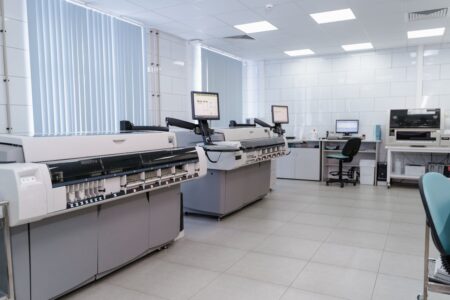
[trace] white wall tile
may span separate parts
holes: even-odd
[[[450,80],[430,80],[428,81],[424,81],[423,84],[423,95],[426,96],[439,95],[446,94],[450,94]]]
[[[275,64],[267,64],[265,67],[266,76],[281,76],[281,65],[277,63],[273,63]]]
[[[28,51],[18,49],[14,48],[7,48],[8,68],[9,74],[10,76],[25,77],[30,77],[30,70],[29,55]]]
[[[373,106],[374,100],[371,98],[361,98],[359,99],[352,99],[346,100],[346,105],[347,111],[352,112],[356,112],[373,111]]]
[[[335,71],[343,71],[356,70],[360,69],[361,65],[361,57],[357,55],[345,55],[347,56],[338,57],[332,60],[332,70]]]
[[[416,55],[417,55],[416,51],[404,51],[406,52],[394,53],[392,55],[392,67],[402,67],[415,66],[416,64],[417,59]]]
[[[386,97],[390,95],[390,83],[372,83],[368,84],[365,84],[361,85],[360,94],[361,97]]]
[[[332,91],[333,93],[332,87],[310,87],[306,88],[306,99],[308,100],[313,99],[311,100],[326,99],[331,99],[332,97]]]
[[[6,46],[16,48],[27,50],[29,45],[28,36],[28,27],[27,23],[13,19],[8,19],[8,17],[5,21],[6,33]]]
[[[4,105],[0,104],[0,134],[7,133],[6,126],[7,128],[6,115],[6,105]]]
[[[318,75],[317,80],[317,85],[322,86],[332,86],[338,84],[345,84],[347,80],[346,80],[348,72],[334,72],[332,73],[325,73]]]
[[[304,61],[300,60],[295,60],[293,61],[285,62],[281,64],[281,75],[289,75],[302,74],[306,73],[307,69],[306,64]]]
[[[18,20],[25,22],[27,22],[26,0],[4,0],[4,5],[5,15],[6,17]]]
[[[440,78],[440,72],[441,66],[439,65],[425,65],[423,69],[423,79],[426,80],[436,80]]]
[[[402,81],[406,81],[406,68],[392,68],[388,69],[384,68],[382,69],[377,69],[375,73],[375,81],[380,82],[389,82]]]
[[[12,132],[16,134],[25,133],[29,133],[32,131],[33,121],[33,117],[32,106],[24,105],[11,105],[11,120]]]
[[[412,96],[416,94],[416,84],[413,82],[392,82],[391,85],[391,96]]]
[[[333,87],[333,98],[336,99],[342,99],[355,98],[360,96],[360,89],[359,85],[338,85]]]
[[[387,98],[375,98],[374,101],[374,111],[382,111],[387,113],[389,109],[401,109],[405,108],[405,101],[406,97],[389,97]]]
[[[385,54],[371,53],[373,54],[369,54],[361,56],[361,68],[364,69],[371,69],[386,68],[390,68],[391,66],[391,60],[392,62],[391,54]]]
[[[443,64],[441,65],[440,66],[440,79],[450,79],[450,64]]]
[[[375,70],[373,69],[363,69],[359,71],[358,70],[354,71],[347,72],[346,77],[346,84],[350,84],[371,83],[375,81]]]
[[[10,97],[10,103],[16,105],[32,105],[32,96],[31,79],[27,78],[15,77],[10,77],[9,87]]]

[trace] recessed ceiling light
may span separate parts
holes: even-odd
[[[250,33],[254,33],[268,31],[277,30],[278,28],[266,21],[262,21],[258,22],[248,23],[244,24],[236,25],[234,27],[248,34]]]
[[[370,43],[360,43],[356,44],[342,45],[342,48],[346,51],[353,51],[362,50],[373,49],[373,45]]]
[[[439,28],[435,28],[422,30],[408,31],[407,33],[408,39],[422,38],[426,37],[441,36],[445,33],[445,27],[441,27]]]
[[[344,21],[348,20],[357,19],[356,18],[352,10],[348,8],[349,9],[345,9],[330,11],[323,12],[310,14],[311,17],[319,24],[335,22]]]
[[[316,54],[310,49],[300,49],[302,50],[297,50],[285,51],[284,53],[290,56],[302,56]]]

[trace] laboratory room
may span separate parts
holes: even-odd
[[[417,300],[450,300],[450,0],[0,0],[0,300]]]

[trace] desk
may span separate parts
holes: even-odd
[[[341,153],[344,145],[348,140],[329,140],[323,139],[321,148],[322,150],[322,164],[322,181],[326,181],[328,179],[328,175],[330,171],[335,171],[339,168],[339,164],[336,160],[328,159],[327,155],[334,153]],[[382,141],[370,140],[362,140],[362,144],[358,153],[353,159],[352,163],[344,163],[344,168],[353,167],[359,167],[359,161],[362,159],[375,160],[374,181],[373,184],[376,185],[377,163],[379,160],[379,146]],[[329,146],[339,146],[339,150],[327,150],[326,147]]]
[[[321,151],[320,147],[321,143],[319,140],[310,140],[306,141],[296,140],[288,140],[288,143],[290,154],[281,158],[277,159],[277,178],[290,179],[311,180],[320,181],[321,178],[320,173],[320,163]]]
[[[415,180],[419,180],[421,176],[409,176],[399,172],[398,171],[394,172],[393,167],[393,157],[396,153],[399,154],[431,154],[429,155],[435,154],[446,155],[450,154],[450,147],[422,147],[400,146],[386,146],[387,152],[387,187],[389,188],[391,184],[391,179]]]

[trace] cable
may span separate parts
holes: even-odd
[[[205,154],[209,162],[210,161],[212,163],[216,163],[220,160],[222,153],[223,152],[218,152],[220,153],[216,161],[211,160],[211,159],[208,154],[209,150],[208,152],[206,149]]]

